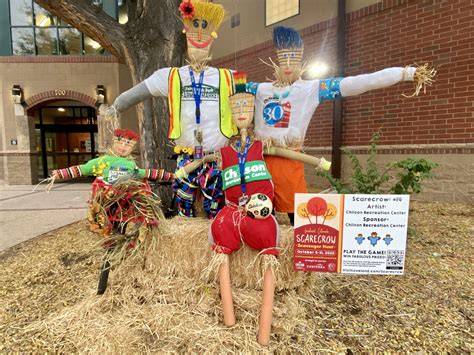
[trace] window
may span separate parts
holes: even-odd
[[[299,0],[265,0],[265,26],[269,26],[276,23],[299,14],[300,6]]]
[[[100,44],[88,37],[62,20],[54,16],[31,0],[9,0],[12,46],[12,51],[13,55],[102,55],[107,53]],[[127,5],[126,0],[117,0],[113,3],[110,11],[114,12],[115,5],[116,17],[122,25],[127,22]]]

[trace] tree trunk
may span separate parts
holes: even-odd
[[[128,66],[134,85],[140,83],[160,68],[183,65],[186,48],[185,36],[181,33],[183,27],[178,11],[180,0],[128,0],[128,21],[125,25],[121,25],[113,18],[109,16],[99,8],[92,5],[90,0],[33,0],[45,9],[69,23],[98,42]],[[169,126],[167,98],[154,98],[137,105],[137,116],[141,138],[141,147],[142,161],[146,168],[164,168],[173,172],[177,163],[166,159],[171,151],[167,146],[168,141],[167,136]],[[169,188],[159,191],[165,209],[169,205],[172,194]]]
[[[146,6],[140,6],[139,2],[129,2],[129,21],[125,27],[125,37],[124,58],[132,76],[133,84],[138,84],[153,74],[156,70],[166,67],[183,65],[186,48],[185,36],[181,33],[182,24],[178,17],[177,12],[180,0],[167,1],[145,1]],[[137,115],[141,136],[140,145],[143,162],[147,168],[163,168],[173,172],[176,167],[176,162],[166,159],[173,152],[168,146],[169,113],[167,98],[155,97],[151,100],[147,100],[137,106]],[[163,188],[157,191],[162,199],[163,207],[169,207],[172,196],[171,188]],[[163,7],[169,8],[165,11]]]

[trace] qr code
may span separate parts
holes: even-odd
[[[389,250],[387,252],[386,269],[389,270],[399,270],[403,269],[405,253],[405,251],[401,250]]]

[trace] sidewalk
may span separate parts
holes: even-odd
[[[86,208],[90,193],[90,183],[56,183],[48,195],[45,191],[46,184],[41,185],[33,192],[34,185],[0,185],[0,251],[42,234],[82,219],[86,218]]]

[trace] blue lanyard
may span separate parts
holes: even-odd
[[[246,143],[243,154],[240,151],[240,140],[236,141],[236,145],[238,156],[239,168],[241,180],[241,184],[242,192],[245,196],[246,191],[245,170],[245,163],[250,145],[250,137],[246,137]]]
[[[190,76],[191,80],[194,98],[196,106],[196,110],[195,112],[196,118],[196,122],[199,126],[200,122],[200,118],[201,114],[200,109],[201,99],[202,87],[204,75],[204,71],[201,72],[199,78],[199,83],[200,84],[196,85],[194,74],[193,71],[191,67],[189,67]]]

